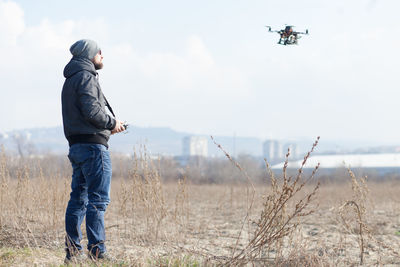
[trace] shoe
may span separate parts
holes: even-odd
[[[95,254],[91,253],[89,253],[89,256],[91,260],[95,261],[99,260],[104,261],[113,262],[117,261],[111,255],[106,252],[99,252]]]
[[[85,262],[87,260],[87,256],[83,253],[79,252],[77,254],[73,255],[71,255],[67,254],[64,260],[64,264],[68,265],[71,264],[77,264]]]

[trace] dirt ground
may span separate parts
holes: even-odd
[[[112,201],[106,213],[107,248],[116,259],[117,266],[193,266],[229,264],[229,259],[247,245],[255,230],[263,208],[263,197],[271,193],[268,186],[256,185],[253,199],[251,186],[241,185],[196,185],[185,183],[162,184],[155,179],[147,183],[139,183],[115,178],[112,185]],[[361,219],[350,201],[354,200],[354,193],[350,183],[338,184],[322,184],[307,209],[314,213],[296,219],[297,227],[286,237],[261,251],[258,258],[251,264],[277,266],[358,266],[361,260],[365,266],[379,265],[392,266],[399,266],[400,236],[400,182],[385,182],[383,183],[367,183],[368,189],[365,199],[358,199],[365,208]],[[69,190],[68,179],[59,178],[49,182],[44,180],[10,181],[3,185],[2,194],[0,230],[0,266],[61,266],[64,258],[63,246],[64,238],[64,229],[63,218]],[[288,214],[296,202],[295,199],[287,205]],[[303,195],[312,190],[311,185],[304,188]],[[44,187],[57,188],[57,190],[39,190]],[[364,226],[360,233],[360,222]],[[83,244],[87,242],[84,233]],[[16,198],[19,193],[22,199]]]

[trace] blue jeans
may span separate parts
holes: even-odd
[[[67,256],[83,250],[80,242],[82,238],[81,225],[86,215],[86,229],[88,240],[88,249],[92,254],[106,252],[105,241],[104,214],[110,201],[110,186],[112,171],[111,161],[109,152],[105,146],[100,144],[73,144],[70,148],[68,157],[72,165],[73,170],[71,186],[72,190],[66,211],[65,221],[67,236],[66,240],[67,252]]]

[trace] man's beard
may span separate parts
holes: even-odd
[[[100,63],[96,63],[94,62],[95,69],[98,70],[102,69],[103,67],[103,63],[102,62]]]

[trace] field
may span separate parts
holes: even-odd
[[[248,170],[228,156],[227,162],[236,169],[235,179],[228,182],[213,184],[199,183],[188,170],[178,170],[175,179],[162,177],[175,172],[163,168],[176,168],[151,159],[144,152],[132,159],[126,160],[114,158],[114,175],[112,185],[112,200],[106,214],[107,247],[115,262],[87,262],[86,266],[202,266],[206,265],[237,266],[316,266],[399,265],[400,237],[399,181],[393,179],[380,182],[357,177],[350,170],[342,176],[319,182],[318,174],[283,171],[277,175],[265,169],[265,179],[253,180]],[[70,188],[70,168],[67,159],[49,155],[43,158],[24,159],[11,156],[2,151],[0,161],[0,266],[62,266],[64,258],[64,215]]]

